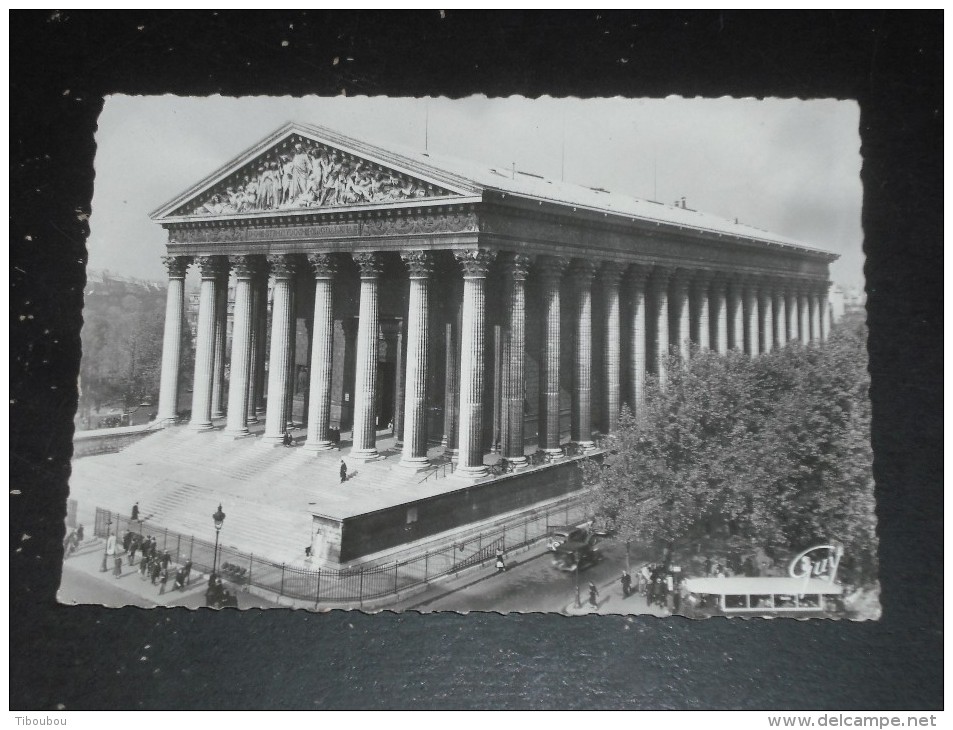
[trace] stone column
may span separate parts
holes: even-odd
[[[405,417],[405,394],[404,381],[406,375],[404,357],[404,323],[399,320],[396,338],[395,357],[395,371],[394,386],[393,423],[392,434],[395,438],[394,449],[402,449],[404,444],[403,438]]]
[[[785,285],[784,293],[785,303],[785,340],[787,344],[798,340],[800,336],[799,325],[799,302],[796,288],[789,283]]]
[[[334,447],[329,435],[332,390],[333,342],[333,287],[337,264],[334,255],[326,253],[308,254],[308,260],[315,277],[315,292],[312,335],[311,364],[309,374],[308,411],[309,415],[307,436],[305,446],[309,450],[326,450]]]
[[[743,300],[744,278],[736,275],[729,283],[726,302],[728,335],[727,342],[727,348],[744,352],[744,313]]]
[[[628,405],[633,414],[641,414],[644,401],[645,378],[649,344],[647,333],[646,302],[646,283],[648,279],[649,268],[636,264],[629,268],[627,283],[630,295],[629,320],[627,324],[629,335],[629,382]]]
[[[461,337],[459,447],[458,465],[455,473],[463,477],[480,477],[487,474],[487,468],[483,463],[483,423],[485,320],[485,280],[490,266],[495,257],[495,252],[482,250],[460,250],[453,253],[463,269],[464,286]]]
[[[529,463],[525,455],[524,436],[525,406],[525,375],[526,301],[525,284],[530,264],[530,258],[522,254],[514,254],[506,260],[506,271],[510,287],[508,299],[508,357],[504,365],[506,372],[506,395],[505,418],[507,422],[503,454],[513,468],[523,468]]]
[[[260,324],[261,320],[260,311],[262,303],[260,280],[263,274],[257,269],[251,281],[251,303],[252,319],[248,386],[246,424],[258,423],[258,419],[256,410],[257,386],[259,375],[259,368],[263,366],[259,358],[260,343],[264,335]]]
[[[356,359],[354,407],[353,446],[350,454],[353,459],[370,460],[377,458],[375,413],[377,368],[379,345],[378,339],[379,319],[379,280],[383,266],[381,253],[357,253],[352,255],[360,270],[360,296]]]
[[[748,278],[745,283],[743,293],[744,327],[744,352],[753,357],[759,355],[759,322],[758,299],[759,285],[753,278]]]
[[[831,316],[829,300],[829,289],[832,282],[823,282],[821,290],[821,306],[822,310],[821,317],[821,332],[822,340],[826,341],[829,337],[831,329]]]
[[[623,267],[613,261],[602,264],[599,277],[599,284],[602,288],[605,305],[605,330],[603,359],[605,418],[608,433],[617,431],[621,400],[621,340],[620,281]]]
[[[669,290],[670,325],[669,343],[670,348],[675,348],[682,365],[687,365],[690,354],[690,325],[689,292],[690,274],[687,270],[679,269],[671,279]]]
[[[719,272],[713,276],[710,291],[710,315],[711,349],[718,353],[723,355],[727,353],[729,340],[729,322],[727,300],[728,277]]]
[[[538,443],[539,449],[554,456],[562,456],[560,441],[560,291],[562,274],[568,263],[566,258],[547,256],[539,259],[537,263],[540,277],[542,298],[542,329],[539,386],[540,404],[539,402]]]
[[[288,341],[287,366],[288,372],[287,376],[286,401],[286,424],[289,429],[294,427],[294,396],[297,384],[297,370],[296,366],[297,342],[297,295],[294,277],[291,281],[289,308],[289,336]]]
[[[184,314],[184,282],[188,266],[192,258],[183,256],[169,256],[162,259],[168,271],[169,279],[164,327],[160,391],[156,421],[160,423],[174,423],[177,419],[181,358],[182,329]]]
[[[709,289],[712,277],[711,273],[706,271],[700,271],[695,273],[691,283],[691,320],[692,340],[700,350],[710,350],[710,306]]]
[[[250,370],[252,358],[253,296],[253,280],[258,262],[255,256],[242,255],[231,257],[230,261],[236,276],[235,299],[232,338],[232,346],[229,383],[227,419],[225,433],[232,436],[242,436],[248,433],[247,423]]]
[[[408,269],[410,282],[407,321],[407,360],[404,393],[404,416],[403,449],[400,466],[420,471],[430,466],[427,454],[427,399],[429,336],[428,326],[430,313],[429,298],[430,279],[434,269],[433,255],[427,251],[408,251],[400,254]]]
[[[808,289],[806,285],[800,284],[797,292],[798,302],[799,338],[801,344],[805,346],[810,343],[810,315]]]
[[[653,351],[653,368],[662,388],[666,386],[668,362],[670,354],[669,349],[668,283],[673,273],[672,269],[665,267],[656,267],[653,271],[648,283],[649,292],[652,302],[652,307],[650,315],[652,319],[652,332],[654,336]]]
[[[256,349],[255,353],[256,365],[254,369],[255,378],[253,382],[254,396],[251,403],[254,409],[255,419],[249,420],[260,420],[264,417],[265,411],[266,371],[265,367],[268,350],[269,287],[270,264],[266,260],[258,282],[258,305],[257,336],[255,342]]]
[[[216,287],[214,358],[211,415],[213,419],[224,418],[226,349],[227,341],[227,319],[229,290],[229,270],[227,265],[220,274]]]
[[[766,354],[771,352],[773,348],[774,334],[774,318],[773,309],[774,293],[772,285],[764,281],[760,288],[758,298],[759,320],[759,338],[760,352]]]
[[[783,348],[787,342],[787,314],[785,293],[783,287],[783,282],[775,282],[773,290],[774,328],[774,337],[775,343],[778,348]]]
[[[195,372],[193,383],[192,415],[189,427],[194,430],[207,430],[212,428],[211,407],[215,359],[214,347],[215,343],[215,312],[217,300],[217,286],[227,262],[220,256],[204,256],[196,259],[202,273],[195,357]]]
[[[811,288],[809,296],[809,302],[811,314],[811,339],[812,343],[817,343],[821,341],[821,298],[819,285],[815,284]]]
[[[294,336],[291,326],[292,321],[293,289],[296,266],[295,259],[290,255],[271,255],[268,259],[274,279],[273,292],[271,335],[268,378],[268,397],[265,432],[263,438],[263,443],[276,445],[281,444],[289,418],[287,393],[291,385],[289,381],[290,367],[289,369],[290,342]]]
[[[458,396],[460,337],[460,321],[462,293],[459,280],[455,278],[448,288],[451,302],[447,310],[448,320],[445,324],[445,385],[444,408],[444,431],[442,443],[445,447],[445,454],[456,457],[458,445],[458,418],[459,400]]]
[[[571,415],[571,440],[586,452],[595,447],[592,438],[591,389],[592,342],[592,280],[597,266],[593,261],[576,259],[570,272],[575,290],[576,308],[574,319],[574,361]]]

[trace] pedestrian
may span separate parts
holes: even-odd
[[[286,447],[290,447],[294,445],[291,434],[288,430],[285,430],[283,437],[283,445]]]
[[[639,573],[639,591],[641,595],[646,595],[650,578],[649,565],[645,563],[642,567]]]
[[[138,546],[137,541],[133,540],[130,545],[128,554],[129,556],[129,565],[131,566],[135,564],[135,557],[137,550]]]
[[[346,482],[347,478],[347,468],[346,464],[342,458],[340,465],[340,479],[341,483]]]
[[[161,566],[158,560],[152,560],[152,566],[150,572],[151,583],[155,585],[161,573]]]
[[[154,560],[158,558],[157,541],[155,537],[150,537],[150,549],[149,547],[150,554],[150,558]]]
[[[630,574],[625,570],[623,570],[620,581],[621,583],[623,595],[624,598],[628,598],[631,592],[631,588],[632,580]]]
[[[589,603],[591,607],[596,608],[598,605],[598,590],[594,583],[590,582],[588,587],[589,597]]]
[[[122,569],[122,557],[121,553],[117,552],[114,557],[114,576],[117,578],[121,577]]]
[[[184,581],[186,585],[190,585],[190,575],[192,567],[192,561],[188,560],[185,564],[183,569],[184,573]]]
[[[183,590],[185,583],[185,569],[181,567],[176,573],[175,579],[174,581],[173,590]]]
[[[122,542],[123,551],[128,554],[132,543],[132,532],[128,530],[124,534]]]
[[[139,504],[140,503],[136,502],[133,507],[131,513],[131,517],[132,521],[138,521],[139,517]]]
[[[167,583],[169,575],[167,568],[161,569],[159,577],[160,583],[159,596],[165,593]]]
[[[76,530],[76,538],[77,544],[81,543],[84,539],[84,526],[81,524],[79,524]]]
[[[497,549],[496,554],[496,565],[497,573],[505,572],[506,568],[504,557],[501,549]]]
[[[139,564],[140,579],[144,581],[146,579],[147,573],[149,567],[148,563],[148,559],[144,551],[143,551]]]
[[[161,560],[163,570],[167,569],[171,561],[171,555],[167,550],[162,553]]]

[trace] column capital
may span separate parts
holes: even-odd
[[[586,286],[590,284],[597,270],[597,266],[596,262],[590,259],[572,259],[569,269],[569,273],[577,285]]]
[[[255,255],[239,255],[229,257],[229,262],[237,277],[240,278],[252,278],[261,272],[263,265],[262,257]]]
[[[648,279],[649,285],[656,289],[666,288],[670,279],[674,276],[676,271],[673,267],[661,266],[654,266]]]
[[[466,249],[464,250],[454,250],[454,256],[463,269],[463,274],[464,278],[478,279],[485,278],[489,270],[490,266],[496,258],[496,251],[481,249]]]
[[[313,272],[316,279],[332,279],[338,269],[338,263],[333,254],[327,253],[312,253],[307,256],[308,262]]]
[[[380,252],[359,252],[351,254],[352,259],[358,267],[361,279],[375,279],[379,278],[383,270],[383,258]]]
[[[433,254],[429,251],[423,250],[401,251],[401,258],[407,267],[410,279],[426,279],[433,275],[434,269],[434,263]]]
[[[527,279],[530,267],[534,259],[529,255],[521,253],[513,253],[505,256],[501,261],[508,276],[515,280],[524,281]]]
[[[541,278],[545,280],[560,279],[562,275],[569,263],[568,259],[563,257],[546,255],[548,256],[540,256],[537,260],[536,264],[537,270]]]
[[[188,267],[193,261],[192,257],[188,256],[163,256],[161,259],[167,270],[169,278],[185,278]]]
[[[613,261],[605,261],[600,265],[598,275],[599,279],[604,285],[612,287],[618,286],[624,271],[624,265],[618,263]]]
[[[293,277],[297,271],[298,266],[296,260],[293,255],[285,254],[280,254],[276,255],[271,255],[266,258],[270,267],[271,273],[277,279],[289,279]]]
[[[651,275],[652,269],[653,267],[641,264],[632,264],[626,269],[626,274],[631,284],[638,285],[644,285]]]
[[[227,257],[223,256],[201,256],[196,258],[196,262],[200,269],[202,279],[218,279],[227,274],[229,269]]]

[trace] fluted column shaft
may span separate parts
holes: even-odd
[[[220,274],[216,287],[214,354],[215,361],[213,375],[211,414],[213,419],[224,417],[226,348],[227,342],[227,321],[229,272],[227,266]]]
[[[312,333],[311,363],[309,377],[308,431],[305,446],[310,450],[323,450],[332,448],[333,444],[329,436],[331,404],[331,386],[333,363],[333,286],[337,266],[333,255],[324,253],[308,255],[308,260],[315,275],[315,294]]]
[[[774,340],[777,347],[782,348],[787,344],[787,333],[786,326],[787,318],[785,297],[784,290],[776,287],[773,292],[774,326]]]
[[[287,361],[287,387],[285,393],[286,403],[285,407],[286,417],[286,427],[293,427],[294,421],[293,411],[297,377],[296,366],[297,342],[297,294],[293,278],[290,292],[289,309],[288,313],[289,321],[289,331]]]
[[[802,345],[807,345],[810,341],[810,314],[807,291],[802,289],[797,292],[798,303],[799,339]]]
[[[352,255],[360,270],[360,296],[356,359],[353,441],[350,457],[367,460],[377,458],[375,413],[377,369],[379,344],[378,339],[379,317],[379,278],[382,271],[382,261],[380,253],[360,253]]]
[[[760,321],[759,332],[760,353],[770,353],[773,348],[774,335],[773,290],[767,285],[762,285],[760,289],[758,298],[759,304],[759,317]]]
[[[256,256],[235,256],[230,260],[236,275],[235,300],[232,337],[226,434],[236,436],[248,434],[247,421],[251,362],[253,358],[252,347],[253,303],[253,279],[255,274]]]
[[[736,279],[731,281],[727,291],[727,316],[728,338],[728,348],[744,352],[744,329],[743,282]]]
[[[195,359],[195,372],[193,383],[192,415],[189,427],[196,430],[206,430],[212,428],[211,415],[211,406],[215,359],[215,326],[218,282],[225,264],[220,256],[206,256],[198,259],[202,277],[201,283]]]
[[[628,286],[630,294],[629,347],[629,406],[634,414],[641,414],[645,396],[645,379],[649,345],[647,333],[646,300],[646,284],[649,270],[641,266],[635,265],[630,268]]]
[[[576,304],[574,327],[574,360],[571,417],[571,440],[585,450],[593,448],[592,433],[591,392],[592,340],[592,280],[595,273],[595,265],[589,260],[577,260],[572,267],[572,278],[575,286]]]
[[[525,284],[530,264],[530,258],[522,254],[513,254],[506,263],[507,273],[510,289],[508,298],[507,357],[504,366],[507,372],[505,378],[506,383],[505,390],[506,404],[505,411],[504,448],[503,455],[515,469],[527,465],[524,442],[525,400],[525,371],[526,301]]]
[[[485,386],[484,371],[485,325],[485,281],[489,267],[495,256],[494,252],[482,250],[455,250],[455,256],[462,266],[464,283],[461,336],[459,446],[458,465],[455,474],[466,477],[479,477],[487,474],[487,468],[483,463],[483,402]]]
[[[429,354],[430,278],[433,272],[433,256],[427,251],[409,251],[401,255],[409,271],[409,291],[407,325],[407,359],[404,392],[403,450],[400,465],[417,470],[426,468],[429,464],[427,456],[427,403],[428,359]]]
[[[184,282],[188,265],[192,260],[187,257],[163,257],[169,276],[163,339],[162,364],[160,380],[160,391],[156,422],[175,422],[177,418],[181,360],[181,346],[184,309]]]
[[[568,262],[564,258],[554,257],[544,257],[539,260],[539,266],[542,294],[542,313],[543,321],[539,388],[540,398],[538,423],[539,429],[538,444],[540,449],[555,456],[563,453],[560,443],[560,331],[561,327],[560,292],[562,274]]]
[[[264,364],[263,360],[264,344],[266,336],[267,321],[262,325],[262,308],[266,306],[265,301],[266,294],[262,293],[262,279],[267,285],[267,273],[262,259],[262,265],[257,269],[251,281],[252,309],[251,350],[249,371],[246,424],[258,423],[258,413],[257,409],[260,390],[260,382]]]
[[[785,302],[785,337],[786,343],[790,343],[799,339],[799,302],[796,290],[787,287],[784,294]]]
[[[651,315],[653,320],[654,346],[653,350],[654,360],[653,365],[655,373],[659,381],[660,387],[664,388],[667,381],[667,371],[669,354],[669,311],[668,284],[672,271],[658,266],[653,272],[652,277],[649,282],[649,289],[653,304]]]
[[[831,326],[831,317],[829,301],[829,292],[830,282],[823,283],[821,291],[821,336],[823,341],[827,340],[830,334]]]
[[[268,350],[269,284],[269,266],[266,262],[258,283],[258,326],[257,330],[260,336],[256,340],[256,360],[253,403],[256,417],[260,419],[265,414],[266,371],[265,367]]]
[[[758,301],[758,286],[753,282],[748,281],[745,285],[743,295],[744,325],[744,352],[753,357],[759,355],[759,324]]]
[[[599,280],[603,293],[605,308],[605,329],[603,362],[604,400],[606,411],[604,415],[608,433],[617,431],[621,402],[621,338],[620,281],[622,270],[619,264],[603,264]]]
[[[810,292],[809,299],[811,318],[811,341],[815,343],[821,341],[821,317],[820,294],[816,289]]]
[[[700,350],[710,350],[710,304],[709,291],[711,276],[709,272],[698,272],[692,280],[691,320],[692,338]]]
[[[669,291],[669,299],[671,330],[669,337],[669,346],[675,349],[683,366],[687,364],[690,354],[690,340],[689,273],[681,270],[671,279]]]
[[[274,279],[272,298],[272,317],[268,380],[268,400],[265,431],[262,442],[276,444],[282,441],[289,418],[287,394],[290,386],[290,370],[289,365],[290,347],[289,343],[293,336],[291,315],[293,303],[293,284],[295,272],[295,263],[290,255],[275,255],[268,258]]]
[[[729,323],[728,308],[726,299],[728,282],[722,275],[713,278],[710,291],[711,343],[711,349],[720,354],[726,354],[729,348]]]

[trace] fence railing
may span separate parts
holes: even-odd
[[[316,607],[322,603],[360,603],[392,597],[440,578],[495,561],[498,550],[504,553],[532,545],[547,536],[554,529],[587,520],[586,505],[581,497],[529,513],[502,525],[463,535],[453,543],[385,563],[363,565],[338,570],[323,568],[315,569],[271,561],[221,545],[218,549],[217,574],[239,588],[252,587],[284,597],[310,603]],[[179,533],[153,523],[149,518],[136,520],[97,507],[94,530],[96,536],[105,538],[112,533],[121,545],[126,534],[155,538],[158,553],[168,552],[172,563],[180,565],[190,560],[195,571],[212,572],[215,547],[214,542]]]

